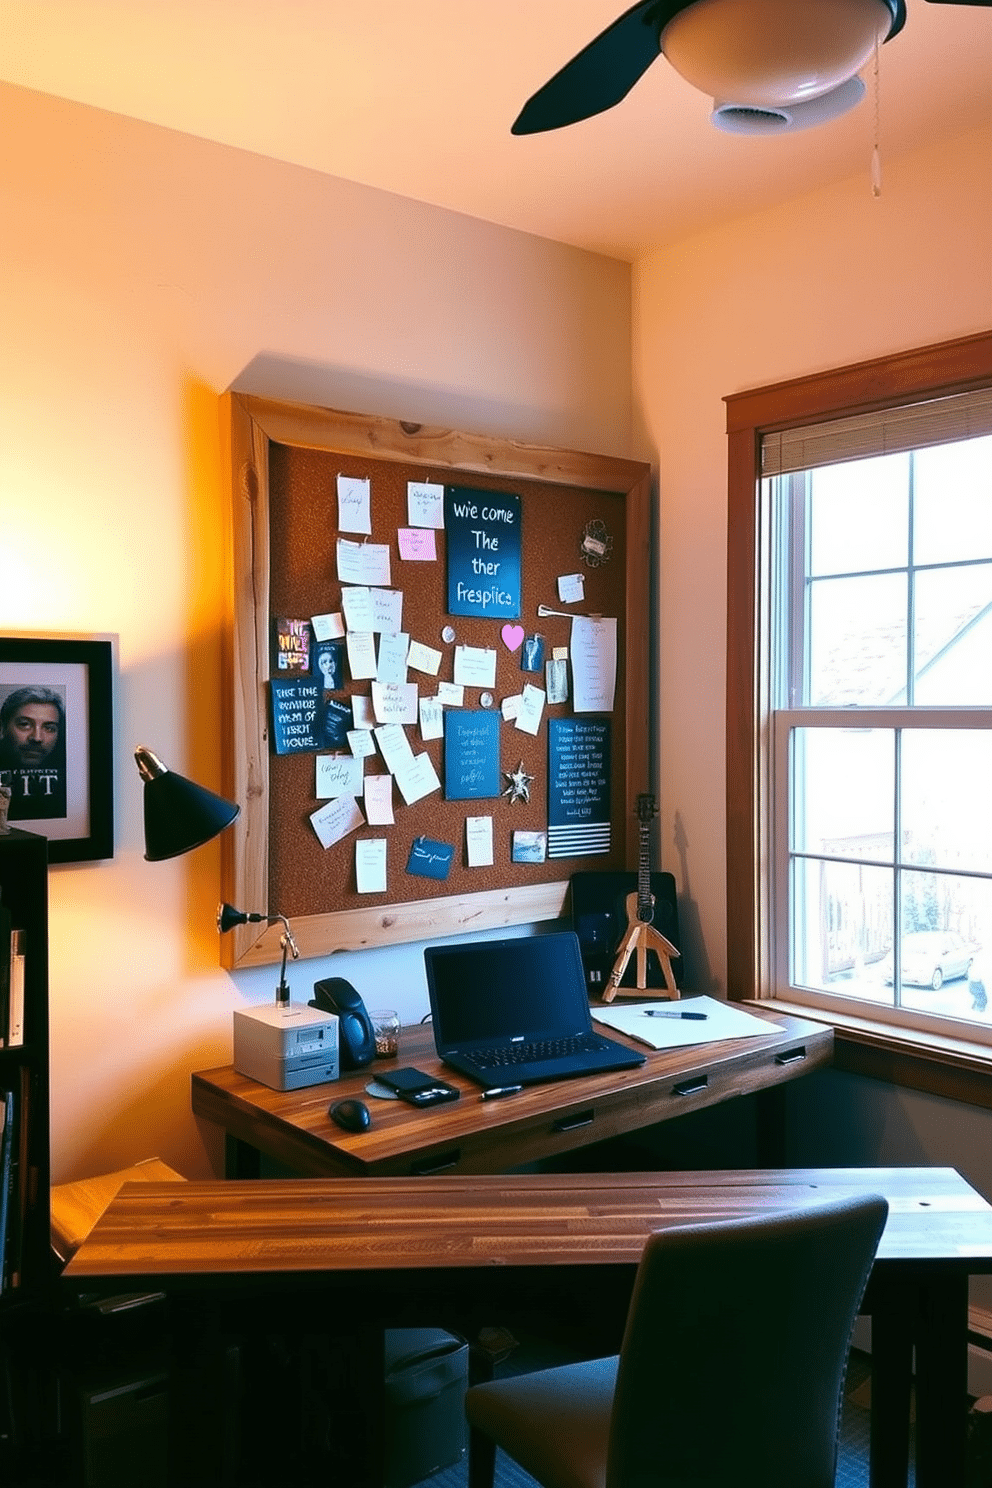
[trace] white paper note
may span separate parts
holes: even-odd
[[[407,656],[410,644],[409,635],[403,632],[396,634],[384,632],[380,636],[377,663],[376,681],[381,684],[404,685],[407,680]]]
[[[395,775],[399,766],[412,762],[413,752],[403,727],[397,723],[374,728],[374,734],[379,750],[390,771]]]
[[[573,709],[575,713],[594,712],[612,712],[614,704],[617,652],[615,618],[592,619],[588,617],[577,616],[572,619],[571,646]]]
[[[407,487],[408,521],[411,527],[442,529],[444,524],[443,500],[444,496],[444,485],[439,483],[409,481]]]
[[[364,825],[364,819],[354,797],[346,796],[332,800],[310,815],[310,821],[321,843],[325,850],[354,830]]]
[[[392,796],[393,775],[389,774],[365,776],[364,785],[364,802],[366,817],[369,825],[392,825],[395,819],[393,811]]]
[[[377,670],[374,636],[371,630],[362,632],[348,630],[346,639],[349,669],[353,680],[369,680],[375,678]]]
[[[407,663],[410,668],[431,676],[437,676],[442,659],[442,652],[417,641],[410,641]]]
[[[415,683],[403,684],[384,684],[373,681],[372,690],[373,707],[377,723],[381,725],[392,724],[401,725],[418,723],[418,689]]]
[[[584,598],[584,576],[581,572],[572,574],[559,576],[557,582],[559,602],[572,603],[581,602]]]
[[[391,583],[390,564],[390,550],[388,545],[368,543],[356,543],[344,538],[338,538],[336,546],[337,566],[337,577],[343,583],[387,586]]]
[[[384,893],[387,887],[386,868],[387,839],[359,839],[355,845],[355,863],[357,892],[362,893]]]
[[[505,721],[513,721],[518,717],[523,701],[521,693],[503,698],[501,702],[500,707],[502,716]]]
[[[546,696],[544,690],[531,684],[526,684],[522,692],[521,703],[515,722],[515,728],[536,736],[540,727]]]
[[[445,706],[461,707],[464,703],[464,690],[463,686],[447,682],[438,682],[437,699]]]
[[[441,788],[440,782],[429,755],[425,752],[410,761],[404,762],[399,769],[394,772],[397,786],[408,806],[427,795]]]
[[[493,852],[493,827],[492,816],[467,817],[465,824],[465,838],[468,867],[492,866],[494,861]]]
[[[375,726],[375,719],[371,697],[367,695],[355,694],[350,698],[354,725],[355,730],[372,730]]]
[[[349,747],[353,756],[357,759],[361,760],[375,755],[375,741],[370,727],[358,729],[348,731],[347,736]]]
[[[333,612],[311,617],[311,623],[316,641],[320,642],[343,637],[345,633],[345,626],[342,612]]]
[[[424,741],[444,738],[444,723],[443,706],[437,698],[421,697],[419,701],[419,707],[421,736]]]
[[[352,585],[342,587],[342,608],[348,631],[372,632],[374,628],[372,593],[368,586]]]
[[[352,755],[317,755],[316,759],[315,792],[317,799],[326,799],[344,796],[357,796],[363,793],[363,760]]]
[[[402,629],[403,590],[373,588],[370,592],[373,609],[372,629],[377,632],[399,633]]]
[[[495,648],[474,647],[465,645],[456,645],[454,653],[453,675],[455,684],[483,688],[491,688],[495,686],[497,655]]]
[[[352,477],[339,474],[337,478],[338,522],[338,531],[370,534],[372,530],[371,519],[370,489],[371,483],[369,478]]]

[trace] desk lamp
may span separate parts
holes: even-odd
[[[238,806],[168,769],[147,746],[138,746],[135,751],[136,764],[144,785],[143,793],[145,857],[148,861],[157,862],[181,855],[204,844],[220,833],[236,819],[240,811]]]
[[[294,960],[299,958],[299,951],[287,920],[283,915],[240,911],[224,901],[218,906],[216,923],[219,933],[226,933],[236,926],[249,923],[282,924],[284,930],[280,940],[282,952],[280,979],[276,989],[275,1000],[276,1007],[289,1010],[290,992],[286,977],[287,952],[291,953]]]

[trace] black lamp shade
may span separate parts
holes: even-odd
[[[186,853],[211,840],[235,820],[241,810],[238,806],[166,768],[153,753],[142,746],[135,752],[138,768],[145,782],[143,795],[144,817],[145,859],[152,862],[164,860]]]

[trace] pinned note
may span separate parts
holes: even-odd
[[[354,797],[344,796],[331,801],[311,814],[310,821],[317,836],[325,850],[351,832],[364,825],[364,819]]]
[[[397,533],[400,558],[408,562],[434,562],[437,556],[434,530],[417,528],[399,528]]]
[[[386,856],[387,850],[387,839],[377,839],[359,839],[355,845],[356,886],[358,893],[385,893],[387,886]]]
[[[344,538],[338,538],[336,546],[337,576],[341,582],[362,585],[389,585],[391,581],[390,566],[390,550],[388,545],[368,543],[356,543]]]
[[[338,474],[337,479],[338,523],[338,531],[371,534],[371,503],[370,499],[371,483],[370,478],[359,478]]]
[[[465,839],[467,864],[470,868],[492,866],[494,862],[493,843],[493,823],[491,815],[480,817],[467,817],[465,824]]]
[[[327,799],[345,796],[359,796],[363,789],[363,760],[352,755],[318,755],[316,759],[315,792],[317,799]]]
[[[408,481],[407,486],[408,521],[411,527],[435,529],[441,529],[444,525],[444,486],[440,483]]]

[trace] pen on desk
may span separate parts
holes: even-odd
[[[644,1011],[644,1016],[670,1018],[698,1021],[705,1021],[708,1015],[700,1012],[648,1009]]]
[[[481,1094],[481,1099],[484,1100],[496,1099],[518,1093],[524,1088],[521,1084],[502,1087],[495,1087],[484,1090]]]

